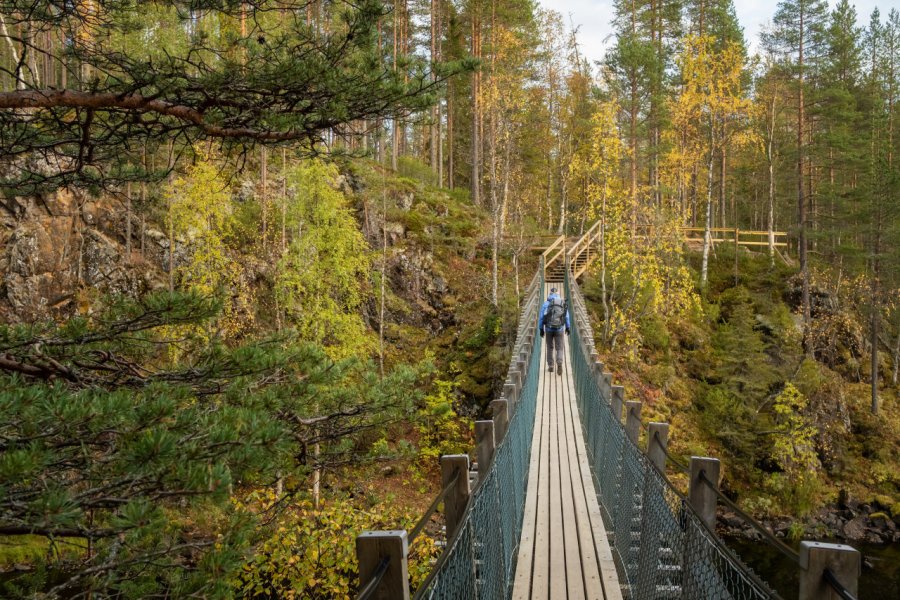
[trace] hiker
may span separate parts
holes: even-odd
[[[553,372],[554,356],[555,347],[557,373],[562,376],[563,348],[563,330],[567,336],[570,332],[570,324],[567,306],[557,293],[556,287],[550,289],[550,294],[541,309],[539,325],[540,336],[544,337],[546,331],[548,372]]]

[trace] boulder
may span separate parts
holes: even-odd
[[[862,541],[866,536],[866,525],[867,517],[863,516],[858,516],[845,523],[843,529],[843,534],[848,541]]]

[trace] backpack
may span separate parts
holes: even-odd
[[[566,308],[564,303],[558,298],[554,298],[550,300],[545,319],[545,326],[555,330],[557,330],[565,326],[565,320]]]

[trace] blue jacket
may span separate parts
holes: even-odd
[[[544,322],[551,300],[555,298],[558,299],[559,295],[555,293],[551,293],[543,304],[540,313],[539,330],[544,330]],[[565,327],[555,328],[547,327],[546,330],[555,332],[570,328],[569,312],[566,309],[565,318]]]

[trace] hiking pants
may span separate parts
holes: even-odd
[[[546,347],[546,357],[548,366],[552,366],[554,363],[554,347],[556,355],[555,361],[558,365],[562,364],[564,355],[563,346],[563,342],[564,330],[554,331],[545,329]]]

